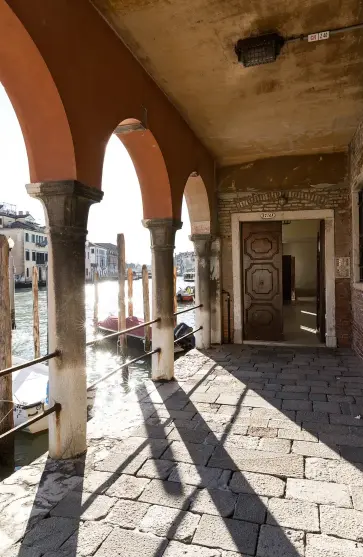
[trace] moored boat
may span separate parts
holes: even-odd
[[[186,282],[195,282],[195,272],[193,271],[189,271],[185,273],[184,272],[183,279]]]
[[[188,286],[184,288],[179,288],[179,289],[176,295],[178,303],[179,302],[192,302],[194,299],[195,292],[195,288],[192,286]]]
[[[47,365],[43,364],[34,364],[26,368],[12,373],[13,399],[13,406],[14,426],[17,426],[39,415],[48,408],[47,399],[47,389],[49,374],[49,369]],[[23,429],[23,431],[33,434],[35,434],[48,429],[48,417],[45,417]],[[93,408],[96,390],[91,390],[87,392],[87,406],[89,410]],[[13,365],[17,365],[27,362],[23,359],[18,357],[13,357],[12,360]]]
[[[128,345],[144,351],[144,339],[145,341],[144,333],[145,327],[141,327],[126,334],[126,335]],[[118,318],[110,314],[105,320],[98,322],[98,331],[103,335],[111,334],[118,331]],[[175,343],[174,348],[174,353],[182,352],[189,349],[192,341],[194,337],[191,339]],[[126,318],[126,329],[144,324],[144,319],[133,316]],[[180,325],[184,326],[183,330],[185,334],[193,329],[183,323],[175,326],[174,335],[175,340],[178,340],[177,332],[181,330]],[[117,343],[118,341],[118,337],[110,339]],[[151,331],[151,341],[152,339],[152,329]]]

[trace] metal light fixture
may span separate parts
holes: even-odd
[[[240,39],[235,46],[235,51],[238,57],[238,61],[246,67],[248,67],[270,63],[275,61],[281,50],[284,44],[284,38],[277,33],[268,34],[256,37],[252,37],[245,39]]]

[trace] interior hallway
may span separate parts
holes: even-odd
[[[317,312],[316,301],[311,298],[302,298],[290,304],[284,304],[283,309],[284,331],[284,342],[288,344],[316,346],[323,346],[317,333],[316,312]]]

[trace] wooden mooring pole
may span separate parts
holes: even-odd
[[[118,302],[118,331],[126,329],[126,314],[125,291],[126,260],[125,255],[125,243],[124,234],[117,234],[118,260],[118,281],[119,285]],[[127,355],[127,342],[126,335],[122,335],[119,339],[120,354],[123,359],[126,359]]]
[[[33,328],[34,350],[34,358],[40,358],[40,338],[39,315],[39,302],[38,279],[38,269],[35,265],[32,270],[32,280],[33,302]]]
[[[148,270],[146,265],[142,265],[142,277],[143,297],[144,319],[145,323],[146,322],[150,321],[150,311],[149,288],[149,283]],[[150,351],[151,347],[151,325],[144,327],[144,341],[145,339],[144,346],[145,352]]]
[[[177,270],[175,266],[174,265],[173,274],[173,294],[174,292],[173,299],[173,310],[175,314],[177,311],[177,301],[176,286],[177,274]],[[174,326],[176,326],[177,322],[177,316],[175,316],[174,319]]]
[[[9,257],[9,280],[10,296],[11,316],[11,320],[12,330],[16,329],[15,306],[15,287],[14,264],[14,260],[10,250]]]
[[[9,248],[8,239],[4,236],[0,234],[0,371],[12,366],[12,349],[11,342],[12,338],[11,315],[10,290],[9,285]],[[12,373],[0,378],[0,434],[5,432],[14,427],[13,410],[12,379]],[[14,463],[14,441],[11,435],[0,444],[0,461],[2,465],[7,467],[12,468]]]
[[[131,268],[128,268],[128,316],[131,317],[133,316],[133,272]]]
[[[94,290],[95,288],[94,297],[94,326],[97,327],[98,323],[98,317],[99,297],[99,292],[98,288],[99,284],[99,275],[98,271],[95,271],[94,276]]]

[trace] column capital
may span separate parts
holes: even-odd
[[[163,219],[146,219],[142,221],[144,226],[150,230],[151,238],[151,249],[156,250],[174,249],[174,245],[175,235],[176,231],[182,227],[182,222],[178,220],[170,218],[165,218]]]
[[[214,238],[211,234],[192,234],[189,238],[194,244],[196,255],[199,257],[207,257],[210,255],[211,245]]]
[[[26,186],[30,196],[41,200],[42,203],[46,210],[46,215],[47,225],[50,233],[83,237],[87,234],[87,224],[89,208],[91,204],[101,201],[104,193],[100,190],[87,186],[76,180],[66,180],[62,181],[53,181],[37,183],[33,183]]]

